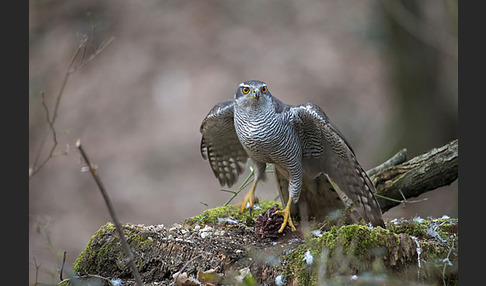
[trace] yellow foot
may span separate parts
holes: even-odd
[[[277,215],[283,216],[284,220],[279,230],[278,229],[278,233],[282,233],[285,228],[286,225],[288,224],[293,232],[294,231],[297,230],[296,229],[292,221],[290,214],[290,209],[291,208],[287,207],[282,210],[276,212]]]
[[[253,208],[254,204],[258,203],[258,199],[255,196],[255,191],[258,181],[259,180],[255,179],[249,191],[245,196],[242,202],[233,206],[240,209],[240,214],[244,212],[244,208],[245,209],[247,204],[249,203],[249,205],[250,215]]]
[[[247,205],[249,204],[250,215],[253,209],[255,204],[258,203],[258,199],[254,196],[254,192],[249,191],[245,196],[242,202],[238,204],[234,205],[237,208],[239,208],[240,213],[243,213]]]

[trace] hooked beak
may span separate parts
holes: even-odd
[[[261,94],[259,89],[258,88],[254,88],[256,89],[251,90],[250,95],[251,98],[254,98],[258,100],[260,98]]]

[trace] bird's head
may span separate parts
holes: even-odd
[[[251,81],[246,81],[240,84],[237,89],[235,95],[235,99],[240,102],[246,102],[252,104],[254,104],[259,101],[263,99],[269,99],[271,96],[266,83],[261,81],[255,80],[249,80]]]

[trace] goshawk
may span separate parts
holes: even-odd
[[[322,219],[347,207],[345,202],[350,200],[354,206],[358,217],[355,221],[361,218],[375,226],[384,226],[380,207],[374,195],[375,187],[357,160],[354,152],[345,138],[320,107],[310,102],[295,106],[285,104],[271,95],[268,85],[262,81],[252,80],[240,83],[232,100],[223,101],[215,105],[202,122],[200,129],[202,134],[201,153],[204,159],[209,159],[210,165],[216,177],[221,185],[231,187],[238,179],[248,158],[253,159],[255,174],[253,183],[240,206],[241,213],[248,203],[251,211],[256,201],[255,190],[258,182],[264,179],[267,162],[273,164],[282,203],[286,204],[285,208],[277,213],[285,218],[278,232],[282,232],[287,224],[295,231],[290,215],[299,213],[309,218]]]

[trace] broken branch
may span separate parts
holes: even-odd
[[[387,211],[391,208],[401,203],[403,200],[402,194],[407,199],[418,196],[421,194],[452,183],[458,178],[458,141],[457,139],[441,147],[432,149],[428,152],[413,158],[410,160],[394,166],[390,166],[382,169],[370,177],[377,190],[377,199],[383,212]]]
[[[109,197],[101,180],[83,148],[79,138],[76,143],[76,146],[79,150],[83,158],[88,166],[89,170],[93,177],[103,197],[111,217],[112,217],[114,223],[124,252],[127,257],[128,263],[137,284],[137,285],[142,286],[143,284],[138,270],[135,264],[133,255],[126,240],[122,227],[118,219],[113,206]]]

